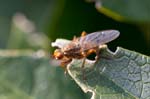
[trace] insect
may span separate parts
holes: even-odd
[[[119,35],[120,34],[119,31],[115,30],[103,30],[105,31],[100,31],[91,33],[87,35],[86,34],[85,32],[82,32],[81,37],[74,37],[72,41],[68,44],[64,46],[61,48],[56,49],[54,52],[53,56],[56,60],[60,60],[61,62],[61,66],[66,69],[68,63],[69,64],[72,60],[73,59],[83,59],[83,62],[81,67],[84,68],[84,65],[86,57],[90,55],[91,53],[95,53],[96,55],[95,60],[96,62],[99,57],[100,46],[113,40],[117,38]]]

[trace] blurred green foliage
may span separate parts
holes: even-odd
[[[149,37],[150,32],[149,29],[149,25],[148,21],[136,24],[138,23],[135,21],[123,23],[124,22],[118,22],[98,12],[95,8],[94,4],[92,3],[88,3],[83,0],[43,0],[45,1],[39,0],[38,1],[32,0],[24,0],[20,1],[18,0],[14,0],[13,3],[7,1],[1,1],[0,4],[1,4],[0,17],[1,21],[0,22],[0,47],[2,48],[6,48],[11,31],[11,28],[12,16],[19,12],[23,13],[24,15],[34,23],[37,31],[45,32],[48,37],[49,37],[51,41],[53,41],[57,38],[67,38],[71,39],[75,35],[80,36],[81,31],[87,31],[88,33],[100,30],[109,29],[116,29],[120,31],[121,35],[117,42],[110,44],[110,45],[114,50],[117,45],[128,49],[135,50],[137,51],[148,55],[150,50]],[[116,4],[115,1],[108,2],[114,4],[115,9],[120,9],[122,13],[129,11],[121,6],[119,0]],[[125,1],[121,1],[125,3],[127,8],[130,3],[130,7],[132,7],[129,0]],[[103,6],[110,5],[105,1],[101,3],[105,5]],[[144,8],[144,4],[150,3],[146,0],[145,3],[143,1],[142,5]],[[135,12],[137,12],[137,16],[142,14],[135,9]],[[148,6],[145,5],[145,9],[149,10]],[[137,5],[135,2],[135,7],[140,5]],[[149,16],[149,12],[144,12],[148,14]],[[106,7],[106,8],[111,9],[111,8]],[[133,39],[136,37],[138,39]],[[131,8],[128,10],[130,11]],[[111,10],[115,11],[114,9]],[[113,7],[112,4],[111,7]]]
[[[150,33],[149,26],[150,26],[148,21],[140,23],[137,21],[139,16],[143,15],[136,9],[132,9],[133,11],[135,10],[136,14],[134,14],[137,19],[133,21],[127,21],[125,22],[121,20],[117,21],[110,14],[109,18],[104,12],[100,13],[95,7],[94,3],[89,3],[83,0],[13,0],[13,2],[7,0],[3,1],[1,0],[0,3],[0,49],[29,49],[36,50],[43,49],[47,52],[52,49],[50,46],[50,42],[54,41],[57,38],[61,38],[72,39],[73,35],[80,36],[81,31],[85,31],[88,33],[101,30],[110,29],[115,29],[121,32],[120,38],[114,41],[109,43],[108,45],[110,49],[115,50],[116,46],[120,46],[128,49],[137,51],[150,56],[149,49],[150,51]],[[46,95],[54,95],[52,99],[62,99],[62,97],[56,97],[59,89],[59,93],[64,92],[68,92],[68,94],[60,94],[64,96],[63,97],[67,97],[71,89],[75,89],[74,93],[82,99],[86,97],[81,91],[72,81],[66,80],[61,79],[66,79],[63,74],[63,70],[55,71],[56,67],[51,67],[53,66],[48,65],[48,61],[45,62],[46,66],[50,66],[51,70],[50,73],[57,76],[51,78],[51,74],[46,74],[40,78],[47,76],[51,79],[48,81],[49,86],[57,87],[46,91]],[[104,8],[113,12],[117,9],[123,13],[124,11],[128,12],[130,9],[126,9],[121,6],[117,0],[116,1],[118,2],[103,0]],[[3,66],[8,64],[13,67],[13,63],[11,63],[11,58],[6,61],[2,59],[1,62],[6,62],[0,66]],[[143,1],[142,7],[148,10],[149,9],[148,5],[149,1]],[[32,62],[31,64],[22,65],[20,68],[24,69],[27,65],[29,70],[32,66]],[[16,63],[22,61],[28,64],[29,60],[21,60],[14,58],[19,61],[13,62]],[[138,3],[130,3],[130,0],[123,0],[128,3],[125,4],[130,4],[130,6],[136,4]],[[32,87],[33,82],[32,84],[29,82],[21,87],[27,87],[28,84],[31,84],[28,88]],[[3,86],[9,87],[3,80],[0,81],[6,85],[1,84],[3,89]],[[6,71],[7,75],[11,75],[10,71]],[[42,89],[38,88],[40,89],[36,89],[37,93]],[[6,65],[5,70],[10,69]],[[44,99],[40,95],[38,99]],[[22,17],[20,21],[18,16],[18,15]],[[18,81],[15,77],[11,79]],[[13,72],[17,72],[17,69],[14,69]],[[149,16],[149,12],[145,12],[148,16]],[[22,71],[27,73],[29,73],[28,69],[27,71]],[[61,91],[59,86],[63,87]],[[23,77],[22,73],[18,74]],[[31,78],[27,80],[35,80]],[[30,93],[30,90],[25,92]],[[49,82],[53,82],[53,84],[50,84]],[[71,87],[67,88],[69,84]],[[111,7],[106,7],[111,5],[112,3]],[[134,19],[133,15],[131,19]],[[2,70],[0,73],[4,73]],[[56,84],[55,82],[61,82]],[[65,86],[62,86],[64,82]],[[6,99],[12,99],[11,97]],[[30,71],[31,75],[33,73]],[[21,77],[17,79],[20,80]],[[141,5],[135,6],[137,7]],[[142,8],[140,11],[142,12]],[[34,61],[35,63],[38,61]],[[54,92],[54,94],[51,93]],[[118,13],[120,12],[115,12]]]
[[[146,54],[149,54],[150,46],[149,42],[150,42],[148,38],[150,38],[148,35],[149,33],[150,35],[149,25],[146,24],[144,27],[141,27],[141,25],[142,23],[131,22],[127,22],[125,23],[116,21],[98,12],[95,8],[94,4],[90,3],[85,3],[85,1],[79,0],[67,0],[65,1],[65,5],[62,10],[61,12],[60,10],[61,16],[60,13],[58,17],[56,13],[56,17],[55,14],[54,17],[55,21],[57,16],[57,18],[57,21],[54,22],[49,24],[48,25],[47,31],[46,31],[51,39],[54,40],[57,38],[67,38],[72,39],[73,35],[81,36],[80,35],[81,31],[85,31],[89,33],[92,32],[100,30],[111,29],[116,29],[120,31],[121,33],[120,38],[118,39],[118,43],[117,41],[114,42],[110,42],[113,44],[110,44],[110,48],[115,49],[116,46],[121,46],[128,49],[135,50],[136,47],[136,51]],[[121,8],[121,5],[118,5],[118,9]],[[147,28],[142,31],[143,30],[141,29],[145,27],[147,27]],[[144,34],[147,33],[146,35]],[[52,20],[53,18],[52,19],[49,20]],[[135,38],[136,36],[136,40]]]
[[[10,51],[4,51],[0,50],[0,77],[0,89],[1,93],[0,94],[0,99],[78,99],[82,99],[87,97],[81,91],[77,86],[73,80],[70,80],[69,76],[65,76],[62,71],[61,68],[52,67],[52,65],[50,66],[49,62],[49,58],[44,56],[39,55],[39,52],[44,54],[44,52],[42,51],[36,51],[38,52],[34,53],[31,51],[19,50],[21,51],[16,50]],[[6,55],[2,55],[3,53],[8,54]],[[13,55],[11,54],[14,53]]]
[[[137,23],[142,22],[150,22],[149,16],[150,18],[150,14],[149,10],[150,10],[149,4],[150,6],[150,1],[146,0],[145,1],[141,0],[111,0],[111,2],[110,2],[103,0],[102,1],[98,0],[93,0],[95,2],[96,7],[100,12],[104,13],[104,14],[109,16],[116,20],[122,21],[135,22]],[[89,0],[89,1],[93,1],[91,0]]]

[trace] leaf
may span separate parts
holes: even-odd
[[[35,52],[31,50],[0,50],[0,95],[0,99],[78,99],[85,99],[86,97],[73,81],[69,80],[68,77],[65,77],[64,72],[60,67],[54,67],[51,60],[47,57],[47,53],[42,50]]]
[[[150,6],[150,1],[148,0],[143,0],[145,1],[141,0],[110,0],[112,1],[104,0],[94,0],[95,4],[95,6],[97,9],[99,11],[110,17],[111,17],[116,20],[123,21],[127,21],[144,22],[150,22],[150,13],[149,11],[150,9],[149,4]],[[92,0],[86,0],[89,1],[94,1]]]
[[[97,62],[93,61],[87,59],[85,63],[84,68],[85,69],[81,68],[82,62],[84,60],[75,60],[75,59],[69,64],[67,68],[70,75],[83,90],[85,92],[91,91],[93,94],[91,99],[133,99],[137,98],[142,99],[149,99],[150,97],[150,57],[142,55],[142,54],[124,49],[120,47],[117,48],[116,52],[111,52],[107,47],[102,49],[101,48],[100,58]],[[58,38],[57,40],[57,44],[55,44],[55,46],[60,44]],[[62,44],[62,38],[60,41],[61,43]],[[64,41],[65,44],[62,45],[66,44],[66,41]]]
[[[28,48],[28,49],[30,48],[38,50],[39,49],[48,49],[47,47],[49,44],[49,40],[44,33],[37,32],[37,30],[33,22],[27,18],[24,14],[20,13],[16,13],[13,17],[12,22],[10,36],[9,36],[7,48],[12,49],[24,49]]]
[[[59,0],[60,1],[54,0],[45,0],[47,1],[39,0],[35,2],[37,3],[32,2],[16,0],[14,0],[13,3],[8,1],[0,1],[0,14],[1,12],[0,19],[0,47],[3,48],[7,48],[8,37],[13,34],[10,34],[10,32],[19,32],[17,31],[12,30],[11,23],[11,19],[15,13],[21,12],[27,16],[30,20],[35,23],[37,30],[35,31],[39,31],[42,32],[43,29],[45,29],[45,25],[48,24],[49,20],[51,20],[51,17],[57,8],[61,6],[56,7],[58,2],[61,3],[63,3]],[[20,36],[21,35],[17,35],[17,40],[19,40],[18,36]],[[19,43],[17,42],[16,42],[17,44]],[[22,41],[21,42],[22,44]]]

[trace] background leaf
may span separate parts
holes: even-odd
[[[144,34],[148,48],[150,48],[150,25],[149,27],[150,21],[150,11],[149,11],[150,9],[149,4],[150,6],[150,1],[148,0],[143,0],[145,1],[141,0],[113,0],[109,1],[105,0],[88,0],[86,1],[91,1],[95,3],[95,6],[97,10],[101,13],[105,14],[105,15],[114,19],[118,21],[126,22],[127,23],[131,23],[136,25],[139,26],[140,30],[142,30]]]
[[[47,57],[45,52],[41,51],[42,50],[35,52],[28,50],[29,51],[25,50],[20,51],[16,50],[0,50],[0,84],[1,84],[0,88],[1,92],[0,95],[0,99],[78,99],[76,98],[81,99],[88,97],[83,94],[83,93],[69,77],[64,75],[63,71],[61,68],[57,68],[49,64],[49,57]]]
[[[96,8],[101,12],[108,16],[113,18],[114,19],[122,21],[129,21],[144,22],[150,22],[149,16],[150,18],[150,13],[149,11],[150,9],[149,4],[150,6],[150,1],[148,0],[143,0],[145,1],[141,0],[113,0],[109,1],[105,0],[94,0]]]

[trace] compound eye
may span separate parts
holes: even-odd
[[[53,55],[55,59],[59,60],[63,58],[63,53],[61,51],[57,50],[55,50],[54,55]]]
[[[58,60],[63,58],[63,55],[61,53],[57,53],[55,57],[57,60],[58,58]]]

